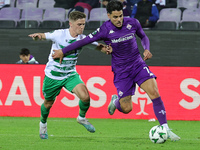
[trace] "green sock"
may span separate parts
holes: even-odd
[[[41,119],[40,119],[42,123],[46,123],[47,121],[48,116],[50,111],[50,109],[48,109],[44,106],[44,102],[41,106]]]
[[[85,117],[86,113],[90,106],[90,102],[82,102],[80,99],[79,101],[79,109],[80,107],[79,112],[79,116],[84,117]]]

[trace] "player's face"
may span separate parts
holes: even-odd
[[[85,19],[78,19],[78,20],[71,22],[70,23],[70,28],[73,30],[74,34],[79,35],[83,33],[85,26]]]
[[[24,55],[20,55],[20,59],[25,63],[27,63],[29,61],[30,55],[30,53],[28,56]]]
[[[123,21],[123,11],[122,10],[120,11],[112,11],[112,12],[110,15],[108,12],[108,17],[111,21],[113,24],[114,25],[117,27],[122,27]]]

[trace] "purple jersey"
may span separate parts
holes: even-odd
[[[113,49],[112,56],[112,71],[116,73],[128,72],[134,68],[137,68],[138,63],[140,66],[141,62],[145,63],[141,57],[139,52],[135,35],[137,35],[141,40],[141,41],[143,48],[149,50],[149,40],[145,33],[144,32],[140,24],[137,19],[131,18],[124,18],[123,24],[121,28],[118,28],[114,26],[110,20],[104,22],[102,26],[82,40],[76,42],[62,49],[63,53],[73,50],[90,43],[94,41],[103,40],[108,46],[110,43]]]
[[[112,70],[114,73],[114,82],[116,89],[117,87],[118,95],[119,99],[129,95],[133,95],[135,91],[136,83],[140,86],[143,82],[151,78],[156,78],[156,76],[151,72],[146,64],[140,55],[135,35],[137,35],[141,40],[142,45],[145,50],[149,50],[149,46],[150,46],[148,38],[144,32],[140,24],[137,19],[131,18],[124,18],[122,27],[120,28],[115,27],[110,20],[104,22],[102,26],[82,40],[73,43],[66,47],[61,50],[65,53],[90,43],[94,41],[103,40],[108,46],[110,43],[114,51],[111,53],[112,57]]]

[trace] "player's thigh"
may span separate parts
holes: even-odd
[[[81,83],[79,84],[77,84],[72,91],[74,93],[84,102],[88,102],[90,99],[89,93],[85,85],[86,84]]]
[[[80,77],[80,76],[78,73],[74,75],[69,77],[67,81],[64,86],[66,89],[72,93],[75,93],[82,101],[83,99],[83,101],[88,99],[89,95],[89,93],[84,83]]]
[[[62,81],[58,80],[55,80],[50,78],[46,76],[45,77],[43,81],[43,90],[42,88],[43,94],[44,96],[47,101],[53,101],[55,100],[57,95],[59,95],[60,92],[62,88]]]
[[[143,64],[137,69],[138,71],[136,76],[134,80],[135,80],[135,81],[148,95],[151,99],[157,98],[159,95],[156,81],[156,77],[151,71],[148,66],[145,63]]]
[[[155,78],[151,78],[143,82],[140,86],[148,95],[150,98],[150,99],[154,99],[160,96],[159,93],[156,80]]]

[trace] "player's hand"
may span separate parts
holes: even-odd
[[[111,46],[111,44],[110,44],[106,46],[106,53],[107,55],[111,54],[113,50]]]
[[[39,33],[36,33],[28,35],[30,37],[34,40],[38,40],[38,39],[42,40],[42,35],[39,34]]]
[[[53,59],[60,58],[60,61],[59,61],[61,65],[64,55],[61,49],[58,50],[53,50],[54,53],[52,55]]]
[[[112,47],[110,45],[112,44],[106,45],[105,45],[101,43],[100,44],[99,42],[98,49],[102,50],[100,51],[108,55],[112,53]]]
[[[143,54],[144,56],[143,60],[146,60],[152,58],[153,55],[152,54],[149,50],[146,49]]]

